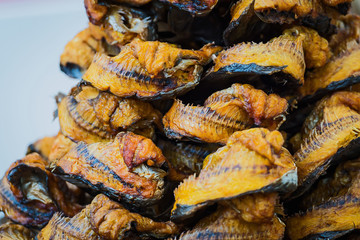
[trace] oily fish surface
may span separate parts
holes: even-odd
[[[234,84],[229,88],[212,94],[205,102],[204,106],[197,106],[185,105],[177,99],[168,113],[164,116],[163,121],[165,132],[167,137],[177,139],[184,139],[188,138],[213,143],[221,143],[225,144],[228,138],[235,132],[249,128],[254,124],[274,129],[279,126],[286,113],[288,106],[287,101],[275,94],[268,95],[262,91],[256,89],[249,85],[238,84]]]
[[[74,141],[83,141],[87,143],[91,143],[109,141],[115,137],[117,133],[123,130],[137,131],[139,129],[145,129],[144,134],[151,138],[154,133],[153,121],[159,126],[160,124],[161,114],[152,107],[150,103],[144,102],[134,99],[122,99],[110,93],[100,91],[95,88],[88,86],[84,86],[80,90],[72,89],[79,92],[72,94],[62,99],[58,107],[58,112],[61,130],[62,134]]]
[[[123,47],[120,53],[116,56],[112,58],[105,55],[96,55],[93,62],[87,72],[84,74],[83,79],[102,91],[108,90],[117,96],[124,97],[135,96],[139,98],[160,98],[174,96],[175,94],[190,90],[198,84],[203,65],[209,61],[212,54],[222,49],[211,45],[204,46],[201,50],[187,50],[181,49],[170,44],[156,41],[143,41],[139,39],[135,40]]]
[[[282,147],[284,141],[280,132],[276,131],[270,132],[269,130],[261,128],[255,128],[234,133],[229,139],[226,146],[219,149],[205,159],[203,167],[198,177],[192,176],[184,180],[174,192],[175,196],[175,203],[172,212],[173,214],[177,212],[177,208],[188,206],[194,206],[198,204],[229,198],[260,191],[264,192],[269,191],[293,191],[297,184],[297,180],[296,167],[290,154],[286,149]]]
[[[308,208],[305,212],[300,212],[289,217],[286,222],[287,228],[287,235],[292,239],[301,239],[305,237],[314,236],[314,237],[327,234],[329,237],[344,234],[349,231],[360,228],[360,197],[359,193],[360,185],[360,163],[358,159],[346,162],[338,166],[334,174],[321,180],[314,189],[303,199],[307,202]]]
[[[308,117],[304,124],[302,140],[300,149],[294,154],[295,162],[298,168],[300,184],[312,175],[320,175],[321,172],[319,173],[317,168],[324,164],[341,148],[346,147],[349,143],[357,138],[360,125],[360,114],[358,113],[360,109],[360,93],[343,91],[345,92],[338,92],[327,98],[323,99]],[[323,169],[319,171],[323,171],[326,169]]]
[[[151,140],[136,134],[129,132],[120,132],[112,142],[102,143],[101,142],[88,145],[82,142],[79,143],[60,159],[51,166],[53,172],[77,184],[83,184],[98,191],[103,192],[118,200],[131,201],[138,200],[144,204],[148,203],[152,200],[157,200],[162,197],[164,189],[164,177],[167,173],[159,168],[167,161],[160,151]]]
[[[199,221],[192,230],[182,233],[179,239],[182,240],[199,239],[203,240],[214,239],[237,239],[241,240],[250,239],[259,239],[264,240],[271,239],[275,240],[284,238],[285,225],[278,217],[274,216],[272,218],[269,222],[259,224],[259,223],[248,222],[242,219],[238,211],[228,206],[219,206],[217,211]]]
[[[303,47],[302,38],[298,38],[294,41],[289,39],[285,36],[281,36],[273,39],[269,42],[265,43],[240,43],[230,48],[219,53],[218,55],[214,60],[214,65],[209,74],[212,72],[223,71],[232,73],[233,72],[239,72],[261,74],[270,74],[281,71],[286,74],[290,75],[298,84],[302,84],[304,80],[305,65]],[[226,70],[226,68],[232,66],[236,66],[237,68]],[[259,66],[264,67],[266,68],[259,68]]]

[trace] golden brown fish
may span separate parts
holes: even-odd
[[[32,240],[35,235],[34,231],[31,230],[21,225],[13,223],[9,221],[5,223],[0,225],[0,239],[3,240]]]
[[[240,43],[228,49],[221,51],[214,59],[214,65],[206,74],[205,79],[216,79],[213,81],[222,81],[226,78],[238,78],[241,76],[246,79],[249,76],[266,76],[279,84],[288,84],[299,85],[304,83],[305,64],[302,38],[299,37],[293,40],[285,36],[281,36],[264,43]],[[251,78],[247,81],[252,82]]]
[[[337,92],[332,95],[321,100],[306,119],[299,137],[297,135],[298,143],[296,145],[301,147],[294,153],[295,162],[298,168],[299,180],[299,187],[293,196],[298,196],[308,189],[320,175],[324,173],[329,166],[342,159],[345,159],[357,152],[359,130],[360,126],[360,93],[342,91],[344,92]]]
[[[201,171],[198,177],[192,176],[184,180],[174,192],[175,196],[175,203],[172,212],[172,219],[177,220],[185,219],[192,216],[196,211],[213,202],[221,200],[233,198],[258,192],[273,192],[275,191],[288,192],[295,190],[297,183],[297,171],[291,155],[283,146],[284,140],[280,132],[276,131],[271,132],[267,129],[261,128],[255,128],[234,133],[229,139],[226,146],[220,148],[214,153],[209,155],[205,160]]]
[[[59,240],[102,240],[103,238],[96,234],[91,227],[89,217],[89,207],[87,207],[73,217],[69,218],[64,216],[59,213],[55,213],[47,225],[37,234],[36,239],[39,240],[50,240],[54,239]]]
[[[164,164],[166,160],[161,151],[151,140],[136,134],[129,132],[120,132],[112,142],[105,143],[99,142],[88,145],[83,142],[79,143],[60,159],[52,163],[50,167],[54,173],[71,182],[78,186],[90,188],[94,191],[101,192],[115,199],[120,200],[126,203],[131,203],[135,208],[139,204],[142,206],[149,205],[162,198],[164,191],[164,179],[166,172],[159,168]]]
[[[62,134],[74,141],[82,141],[88,143],[102,142],[112,140],[118,132],[126,130],[140,133],[145,133],[147,137],[152,138],[154,134],[154,125],[161,127],[161,114],[156,110],[149,103],[134,99],[122,99],[110,93],[100,91],[95,88],[88,86],[84,86],[80,89],[74,88],[70,95],[62,99],[58,106],[58,115]]]
[[[105,49],[101,41],[94,38],[91,34],[89,28],[87,28],[80,32],[70,41],[66,45],[62,54],[60,58],[60,66],[61,70],[69,76],[75,78],[80,78],[86,70],[90,65],[96,52],[104,53]]]
[[[120,97],[128,97],[132,96],[137,98],[150,99],[170,98],[188,91],[194,88],[199,82],[203,66],[209,62],[211,55],[222,48],[211,45],[207,45],[199,50],[185,50],[177,47],[171,44],[154,41],[143,41],[139,39],[135,40],[123,47],[120,53],[116,56],[112,58],[102,54],[97,54],[89,68],[82,78],[86,81],[89,82],[95,87],[103,91],[107,90]]]
[[[321,238],[334,239],[347,233],[355,229],[360,229],[360,214],[359,207],[360,196],[359,192],[360,186],[360,162],[358,159],[341,163],[332,175],[322,178],[314,188],[299,201],[304,210],[299,213],[291,215],[286,221],[287,227],[287,234],[290,239],[303,239],[308,238],[317,239]]]
[[[242,240],[254,239],[265,240],[276,240],[284,238],[285,225],[279,218],[275,216],[268,222],[260,223],[262,224],[248,222],[242,219],[238,211],[230,207],[220,206],[216,212],[200,220],[192,230],[182,233],[178,240],[188,240],[192,239],[207,240],[233,239]]]
[[[126,209],[121,204],[111,200],[107,196],[100,194],[97,195],[89,206],[89,217],[92,228],[98,235],[105,239],[113,240],[124,239],[132,232],[140,237],[149,236],[157,238],[166,238],[175,235],[179,233],[179,227],[170,221],[166,222],[156,222],[149,218],[144,217],[137,213],[133,213]]]
[[[232,87],[214,93],[205,101],[204,106],[197,106],[185,105],[177,99],[168,113],[164,116],[163,121],[165,132],[168,138],[179,139],[189,139],[213,143],[221,143],[225,144],[227,140],[234,132],[252,127],[254,124],[263,126],[273,130],[279,126],[285,116],[288,105],[286,100],[275,94],[268,95],[262,91],[256,89],[249,85],[233,84]]]
[[[42,156],[43,158],[48,159],[51,151],[51,149],[55,141],[56,137],[57,136],[54,136],[50,137],[45,137],[41,139],[40,139],[33,143],[29,145],[27,150],[27,154],[31,153],[36,152]]]
[[[331,52],[328,41],[324,38],[319,35],[317,31],[303,26],[297,26],[287,29],[283,32],[283,35],[290,39],[296,40],[299,37],[303,39],[303,45],[306,68],[316,68],[324,66],[327,62],[331,56]]]

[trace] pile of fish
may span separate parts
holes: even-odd
[[[60,131],[56,136],[43,138],[30,145],[24,158],[16,161],[8,168],[0,183],[0,210],[6,215],[0,226],[0,239],[95,239],[117,240],[122,239],[265,239],[360,239],[360,17],[350,13],[351,0],[95,0],[83,0],[90,25],[67,43],[60,60],[60,68],[67,75],[78,80],[68,94],[59,94],[56,99]]]

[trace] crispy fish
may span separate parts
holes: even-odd
[[[191,217],[200,209],[216,201],[228,199],[259,192],[272,192],[276,191],[285,192],[290,192],[296,189],[297,183],[297,171],[291,155],[286,149],[282,147],[284,140],[280,132],[261,128],[255,128],[234,133],[229,139],[226,146],[220,148],[214,153],[209,155],[205,160],[199,176],[192,176],[184,180],[174,192],[175,196],[175,202],[172,211],[172,219],[178,221]]]
[[[80,89],[74,88],[71,94],[62,99],[58,106],[58,113],[61,131],[63,135],[76,142],[81,141],[88,143],[102,142],[113,140],[118,132],[126,130],[140,133],[145,133],[147,137],[153,137],[154,133],[154,125],[161,126],[161,113],[154,109],[149,103],[134,99],[123,99],[107,92],[102,92],[90,86],[84,86]]]
[[[199,106],[185,105],[177,99],[167,114],[163,117],[163,121],[165,132],[168,138],[177,139],[188,139],[213,143],[220,143],[225,144],[227,140],[234,132],[252,127],[254,124],[263,126],[273,130],[279,126],[285,116],[288,105],[286,100],[275,94],[268,95],[262,91],[256,89],[249,85],[233,84],[230,88],[219,91],[213,94],[205,101],[204,106]]]
[[[108,90],[112,93],[120,97],[134,97],[144,99],[155,99],[170,98],[186,92],[194,88],[199,82],[203,66],[209,62],[212,54],[220,50],[220,48],[210,45],[205,46],[199,50],[185,50],[170,44],[156,41],[143,41],[139,39],[135,40],[123,47],[119,55],[112,58],[102,54],[97,54],[87,72],[84,74],[83,79],[102,91]]]

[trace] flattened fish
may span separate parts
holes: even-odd
[[[343,91],[334,93],[333,95],[320,101],[304,122],[303,128],[301,132],[301,136],[297,136],[301,141],[300,147],[294,155],[295,161],[298,168],[299,178],[299,187],[294,194],[293,197],[299,196],[309,188],[319,176],[323,174],[329,166],[342,159],[353,157],[352,155],[356,154],[359,144],[359,140],[360,116],[359,112],[360,108],[360,93]]]
[[[215,65],[208,71],[204,78],[204,81],[223,81],[223,79],[231,78],[248,77],[248,82],[253,81],[248,76],[266,76],[267,78],[262,81],[267,81],[271,80],[278,84],[286,84],[299,85],[304,83],[305,64],[302,38],[298,38],[292,40],[285,36],[280,36],[266,43],[240,43],[228,49],[221,51],[213,60]]]
[[[300,201],[306,209],[290,216],[286,221],[287,229],[287,234],[290,239],[334,239],[344,235],[350,231],[356,229],[360,229],[360,196],[359,192],[360,186],[360,160],[356,160],[348,161],[343,163],[338,166],[333,174],[324,178],[307,194]]]
[[[95,39],[91,34],[89,28],[86,29],[78,33],[72,40],[67,43],[62,54],[60,58],[60,67],[63,72],[69,76],[73,78],[81,78],[84,72],[87,70],[91,63],[95,54],[95,53],[99,52],[104,53],[105,49],[100,40]]]
[[[133,213],[126,209],[121,204],[111,200],[104,195],[100,194],[97,195],[89,206],[89,217],[92,228],[98,235],[105,239],[114,240],[125,239],[131,232],[141,237],[148,236],[159,238],[166,238],[178,234],[180,229],[177,225],[170,221],[166,222],[156,222],[149,218],[144,217],[137,213]]]
[[[151,140],[130,132],[120,132],[112,142],[104,143],[100,142],[88,145],[83,142],[79,143],[60,159],[52,163],[50,167],[54,173],[78,186],[90,188],[94,191],[101,192],[115,199],[131,204],[135,207],[149,205],[162,198],[164,191],[164,179],[166,172],[159,168],[167,161],[160,151]]]
[[[225,144],[230,135],[237,131],[246,129],[251,127],[255,124],[270,128],[275,129],[279,126],[285,115],[288,105],[286,100],[275,94],[266,95],[263,91],[256,89],[249,85],[233,84],[230,88],[219,91],[211,95],[205,102],[204,106],[197,106],[185,105],[177,99],[168,113],[164,116],[163,121],[165,132],[168,138],[179,139],[188,139],[213,143],[221,143]]]
[[[36,153],[32,153],[20,160],[13,163],[7,171],[0,184],[0,209],[4,212],[5,216],[13,221],[26,226],[32,226],[36,227],[44,225],[48,222],[57,209],[54,201],[53,201],[49,192],[48,179],[48,173],[45,169],[47,162]]]
[[[122,99],[110,93],[105,92],[101,92],[95,88],[88,86],[84,86],[80,90],[74,89],[70,95],[62,99],[58,106],[58,112],[60,125],[62,134],[74,141],[83,141],[90,144],[91,143],[109,141],[115,137],[118,132],[125,130],[137,132],[141,133],[145,133],[147,137],[153,137],[154,133],[154,124],[161,126],[161,113],[154,109],[149,103],[134,99]]]
[[[250,239],[269,240],[277,240],[283,238],[285,230],[285,225],[278,217],[274,216],[272,218],[269,222],[260,223],[253,223],[243,220],[237,211],[230,207],[226,207],[220,206],[216,212],[211,215],[200,220],[192,230],[182,233],[178,240],[188,240],[195,239],[204,240],[229,239],[246,240]]]
[[[327,64],[320,68],[315,69],[312,71],[307,73],[304,85],[298,89],[301,97],[301,101],[313,101],[319,99],[327,93],[342,89],[360,82],[360,67],[358,63],[360,60],[360,44],[355,42],[349,46],[349,48],[345,51],[338,55],[334,55]]]
[[[174,192],[175,196],[175,202],[172,212],[172,219],[179,221],[191,217],[196,211],[213,202],[221,200],[233,198],[257,192],[273,192],[275,191],[288,192],[295,190],[297,183],[297,171],[291,155],[286,149],[282,147],[284,140],[280,132],[261,128],[255,128],[234,133],[229,139],[226,145],[207,157],[204,162],[203,167],[198,177],[192,176],[184,180]]]
[[[35,235],[35,233],[31,230],[21,225],[13,223],[9,221],[5,223],[0,225],[0,239],[5,240],[32,240]]]
[[[51,151],[51,149],[55,141],[56,137],[57,136],[54,136],[50,137],[45,137],[36,141],[28,146],[27,153],[28,154],[35,152],[36,152],[42,156],[43,158],[48,159]]]
[[[202,66],[208,63],[212,54],[222,49],[211,45],[204,46],[201,50],[185,50],[170,44],[156,41],[143,41],[139,39],[135,40],[124,46],[119,54],[112,58],[102,54],[97,54],[87,72],[84,74],[83,79],[102,91],[108,90],[119,97],[129,97],[131,96],[143,99],[156,99],[169,98],[186,92],[194,88],[199,82],[202,71]]]
[[[210,154],[216,151],[220,147],[214,144],[198,144],[186,142],[176,142],[158,137],[156,141],[156,145],[161,149],[164,155],[169,162],[169,170],[168,179],[172,181],[178,181],[180,182],[189,176],[194,174],[194,173],[198,174],[202,167],[203,160]]]

